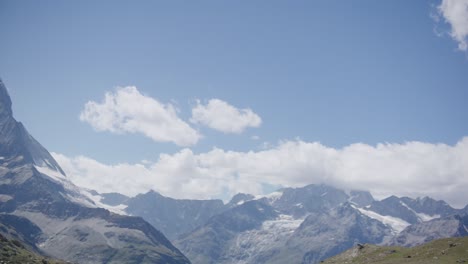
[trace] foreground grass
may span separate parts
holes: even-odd
[[[63,264],[68,263],[63,261],[55,260],[39,255],[28,250],[17,240],[12,240],[8,239],[1,235],[0,236],[0,264],[14,264],[18,263],[25,264]]]
[[[468,263],[468,237],[464,237],[460,238],[450,238],[437,240],[412,248],[407,248],[392,246],[379,246],[366,244],[361,247],[357,246],[338,255],[321,262],[321,263],[332,264],[362,264],[366,263],[387,264],[406,263],[410,264],[441,263]]]

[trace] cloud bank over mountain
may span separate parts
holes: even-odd
[[[80,120],[89,124],[97,131],[107,131],[118,134],[133,133],[139,133],[157,142],[172,142],[180,146],[190,146],[196,144],[201,137],[201,135],[187,123],[178,117],[177,109],[170,103],[164,104],[153,98],[140,93],[136,87],[132,86],[118,88],[113,92],[107,92],[104,99],[101,103],[93,101],[87,102],[80,115]]]
[[[239,134],[249,127],[259,127],[262,122],[261,118],[249,108],[243,109],[239,109],[219,99],[210,99],[206,105],[204,105],[199,101],[197,101],[197,105],[192,109],[192,115],[191,122],[204,125],[216,130],[226,133],[234,133]]]
[[[195,199],[221,197],[241,192],[259,194],[265,192],[264,184],[296,187],[314,183],[324,183],[341,188],[348,189],[370,190],[376,198],[383,198],[391,194],[414,197],[419,196],[429,196],[439,199],[443,199],[455,206],[465,206],[468,196],[468,137],[464,137],[454,145],[436,144],[420,142],[392,143],[379,144],[375,146],[359,143],[354,144],[338,149],[325,146],[318,142],[307,142],[299,140],[279,142],[277,145],[261,151],[236,152],[215,148],[205,153],[195,153],[189,149],[185,148],[173,154],[161,154],[158,160],[151,162],[110,164],[104,164],[86,156],[70,157],[56,153],[52,154],[73,182],[78,185],[102,192],[118,192],[128,195],[135,195],[152,189],[170,197]]]
[[[202,138],[202,134],[178,116],[179,111],[172,103],[163,103],[152,97],[142,94],[135,86],[117,87],[114,91],[106,92],[102,102],[88,101],[79,115],[80,120],[89,124],[97,131],[106,131],[117,134],[139,133],[157,142],[170,142],[183,147],[193,146]],[[262,122],[261,118],[249,108],[239,109],[220,99],[210,99],[205,106],[197,99],[197,105],[192,108],[192,116],[189,122],[205,126],[226,133],[240,134],[249,127],[259,127]]]

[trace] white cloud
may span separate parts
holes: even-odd
[[[202,105],[199,100],[196,105],[192,110],[192,115],[191,122],[205,125],[213,129],[221,131],[225,133],[241,133],[248,127],[259,127],[262,121],[260,117],[250,109],[239,109],[231,105],[224,101],[217,99],[210,99],[206,105]]]
[[[462,51],[468,51],[468,0],[442,0],[441,4],[438,7],[438,12],[451,27],[450,35],[458,44],[458,49]]]
[[[262,194],[262,184],[298,187],[313,183],[323,183],[345,189],[369,190],[378,198],[383,198],[392,194],[411,197],[428,196],[438,199],[443,199],[455,206],[464,206],[468,200],[468,136],[453,146],[442,144],[434,144],[418,142],[409,142],[402,144],[380,144],[374,146],[358,143],[339,149],[327,147],[317,142],[306,142],[299,140],[282,142],[275,146],[262,151],[238,152],[215,149],[205,153],[196,154],[186,148],[172,155],[162,154],[157,161],[150,164],[128,164],[106,165],[85,157],[69,158],[59,154],[52,153],[72,181],[78,185],[102,192],[116,191],[129,195],[133,195],[153,189],[165,195],[178,198],[211,198],[243,192],[255,194]]]
[[[202,137],[199,133],[178,117],[176,108],[171,104],[164,104],[150,97],[143,95],[134,87],[129,87],[117,88],[115,92],[106,92],[103,102],[99,103],[92,101],[87,102],[83,110],[80,115],[80,120],[89,123],[92,127],[98,131],[109,131],[115,133],[140,133],[158,142],[172,142],[181,146],[187,146],[194,145]]]

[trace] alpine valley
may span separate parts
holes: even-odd
[[[248,194],[237,194],[227,204],[220,200],[187,200],[173,199],[152,191],[132,197],[116,193],[102,194],[75,186],[67,177],[53,157],[27,131],[24,126],[13,118],[10,98],[4,85],[0,80],[0,235],[7,241],[18,241],[28,250],[35,254],[76,263],[191,263],[198,264],[221,263],[316,263],[345,251],[358,244],[371,244],[412,247],[440,238],[468,236],[468,205],[463,209],[455,209],[445,202],[428,198],[391,197],[378,201],[367,191],[346,191],[326,185],[310,185],[299,188],[284,188],[265,196],[255,196]]]

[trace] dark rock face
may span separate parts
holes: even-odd
[[[126,204],[127,202],[130,198],[122,194],[118,193],[107,193],[105,194],[101,194],[102,198],[101,202],[112,206],[116,206],[122,204]],[[98,195],[98,193],[94,193],[94,195]]]
[[[165,234],[171,239],[175,239],[182,234],[193,230],[197,227],[205,223],[208,219],[224,210],[224,203],[220,200],[181,200],[165,197],[153,191],[151,191],[145,194],[141,194],[129,199],[124,203],[128,207],[124,210],[129,214],[139,216],[143,218]]]
[[[22,242],[34,249],[48,255],[78,263],[189,263],[188,259],[166,239],[164,235],[142,219],[138,217],[121,216],[99,208],[90,208],[84,204],[93,204],[86,196],[82,195],[80,189],[67,180],[61,168],[45,148],[40,145],[26,130],[23,125],[15,120],[12,115],[10,98],[4,85],[0,80],[0,221],[5,232],[16,234]],[[44,173],[39,171],[39,167],[51,172]]]
[[[241,232],[255,228],[259,227],[264,221],[269,219],[273,219],[277,216],[277,212],[269,205],[260,199],[259,201],[250,201],[240,206],[236,207],[231,210],[225,212],[210,219],[209,223],[213,224],[215,226],[219,226],[219,228],[225,229],[236,232]]]
[[[396,217],[402,219],[411,224],[418,223],[419,221],[418,217],[408,208],[404,206],[401,202],[400,198],[395,196],[391,196],[381,201],[377,201],[371,204],[369,209],[382,215],[386,215]]]
[[[25,218],[7,214],[0,214],[0,222],[1,224],[0,229],[0,233],[7,237],[13,237],[17,238],[22,241],[28,246],[36,251],[37,251],[36,243],[40,242],[43,238],[41,229],[34,224],[32,222]]]
[[[302,188],[286,188],[282,190],[282,194],[280,198],[272,202],[272,205],[277,209],[285,214],[289,214],[298,217],[303,216],[309,212],[314,212],[327,210],[347,201],[348,196],[344,191],[325,185],[309,185]]]
[[[174,244],[195,263],[220,263],[224,264],[235,263],[318,263],[322,260],[346,250],[359,243],[379,244],[397,240],[401,245],[411,245],[441,237],[465,235],[468,226],[455,219],[448,220],[438,219],[439,216],[462,212],[452,208],[442,201],[436,201],[429,198],[418,199],[390,197],[381,201],[375,201],[369,192],[351,191],[348,196],[344,191],[325,185],[310,185],[302,188],[285,188],[272,195],[260,199],[241,194],[234,197],[225,211],[209,219],[206,224],[180,237]],[[412,223],[399,237],[394,237],[396,231],[404,221]]]
[[[246,202],[254,199],[254,196],[250,194],[239,193],[234,196],[233,196],[227,205],[227,207],[231,208]]]
[[[438,201],[428,197],[414,199],[406,197],[401,197],[401,201],[418,213],[423,213],[429,215],[439,215],[443,217],[452,215],[457,213],[457,210],[453,208],[444,201],[438,200]]]
[[[302,258],[302,263],[312,264],[339,253],[349,248],[358,243],[380,243],[385,237],[390,235],[390,230],[377,220],[371,219],[361,214],[348,204],[345,204],[329,211],[330,212],[309,215],[295,232],[287,245],[292,251],[302,247],[305,253]]]
[[[420,223],[409,226],[391,240],[390,244],[410,247],[422,244],[436,239],[452,237],[457,237],[468,236],[468,215],[460,216],[462,215],[454,215]]]
[[[190,258],[193,263],[235,263],[239,256],[233,256],[234,259],[229,258],[228,246],[239,233],[254,229],[259,228],[265,220],[274,219],[277,215],[274,209],[263,201],[256,201],[247,202],[213,217],[204,225],[196,229],[191,233],[182,237],[176,243],[177,246],[186,250],[185,254]]]
[[[349,201],[354,204],[358,207],[362,208],[370,205],[375,201],[374,199],[370,193],[366,191],[351,191]]]
[[[421,223],[419,222],[427,221],[422,214],[429,216],[435,216],[440,217],[452,215],[458,213],[458,210],[451,207],[443,201],[437,201],[428,197],[415,199],[405,197],[399,198],[395,196],[391,196],[381,201],[374,201],[371,205],[369,209],[382,215],[396,217],[402,219],[411,224]]]

